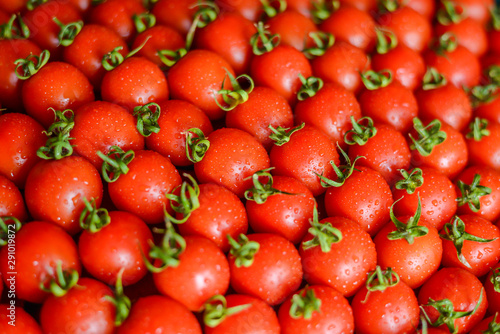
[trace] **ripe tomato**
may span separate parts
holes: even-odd
[[[486,294],[488,302],[488,311],[491,315],[500,311],[500,289],[499,282],[500,284],[499,273],[499,265],[498,263],[491,267],[489,272],[484,281],[484,287]]]
[[[23,222],[28,221],[28,214],[24,202],[24,197],[14,183],[2,175],[0,175],[0,198],[2,198],[2,202],[0,204],[0,217],[5,216],[12,216]]]
[[[0,304],[0,332],[7,334],[42,334],[42,330],[36,320],[20,306],[14,306],[14,307],[9,304]],[[8,323],[15,319],[14,326]]]
[[[473,328],[469,334],[479,334],[488,333],[488,331],[498,331],[500,324],[498,321],[498,313],[495,313],[495,314],[488,317],[485,317],[478,325]]]
[[[280,37],[280,45],[284,45],[291,46],[300,51],[302,51],[311,45],[311,40],[310,33],[318,31],[318,29],[310,17],[309,18],[296,11],[290,10],[282,12],[271,18],[266,21],[266,25],[271,33],[272,34],[278,34]]]
[[[490,122],[476,118],[469,126],[470,131],[466,136],[466,141],[469,153],[469,162],[470,164],[487,166],[500,172],[500,124],[495,122]]]
[[[178,31],[183,36],[187,34],[192,24],[194,15],[198,8],[196,6],[197,2],[194,0],[181,1],[173,0],[160,0],[155,3],[152,9],[151,13],[156,17],[157,23],[163,25],[171,27]]]

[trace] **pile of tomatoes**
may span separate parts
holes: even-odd
[[[0,0],[0,275],[0,333],[181,333],[232,334],[269,333],[500,333],[500,29],[500,8],[491,0],[345,0],[333,1],[311,0],[149,0]]]

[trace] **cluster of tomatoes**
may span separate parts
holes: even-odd
[[[1,278],[0,333],[183,333],[269,333],[496,333],[500,332],[500,21],[500,10],[492,0],[348,0],[332,1],[310,0],[161,0],[145,2],[141,0],[0,0],[0,270]]]

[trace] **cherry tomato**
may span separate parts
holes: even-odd
[[[9,304],[0,304],[0,329],[2,333],[9,334],[42,334],[42,331],[39,325],[34,318],[21,307],[19,306],[13,306]]]
[[[15,184],[5,177],[0,174],[0,198],[2,198],[2,202],[0,204],[0,217],[5,216],[12,216],[23,222],[28,219],[28,214],[24,202],[24,198],[19,190],[15,185]]]

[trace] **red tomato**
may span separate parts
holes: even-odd
[[[196,7],[197,1],[193,0],[182,1],[174,0],[158,0],[155,4],[151,12],[156,18],[158,24],[169,26],[178,31],[181,35],[186,35],[191,27],[194,15],[198,8]]]
[[[492,330],[494,331],[498,331],[500,324],[498,318],[498,313],[495,314],[491,316],[487,317],[486,317],[476,326],[473,328],[469,334],[480,334],[487,333]]]
[[[0,217],[7,216],[12,216],[23,222],[28,221],[28,214],[25,207],[23,195],[21,193],[14,183],[2,175],[0,175],[0,198],[3,200],[0,203]]]
[[[499,275],[499,265],[498,263],[491,267],[490,271],[484,281],[484,287],[486,294],[488,302],[488,311],[491,315],[500,311],[500,291],[499,282],[500,284]]]
[[[469,153],[469,164],[487,166],[500,172],[500,123],[484,121],[476,118],[473,123],[469,126],[471,130],[466,136],[466,141]]]
[[[34,318],[21,307],[19,306],[12,306],[9,304],[0,304],[0,331],[5,334],[42,334],[42,331],[39,325]]]
[[[280,37],[280,45],[284,45],[291,46],[300,51],[301,51],[310,46],[311,42],[310,33],[318,31],[318,29],[312,20],[312,19],[305,16],[298,12],[291,10],[282,12],[271,18],[266,21],[266,26],[269,26],[269,31],[273,34],[278,34]]]
[[[103,185],[98,172],[92,164],[82,157],[70,156],[59,160],[49,160],[41,161],[31,169],[26,182],[25,193],[26,204],[31,215],[34,219],[48,221],[63,227],[70,234],[75,234],[81,229],[79,225],[79,217],[84,207],[83,197],[89,200],[94,199],[97,206],[100,206],[103,194]]]
[[[500,123],[500,95],[498,95],[498,91],[496,91],[491,98],[493,99],[484,102],[480,102],[478,106],[475,107],[474,115],[482,119],[486,119],[490,122]]]
[[[399,3],[407,6],[418,12],[429,20],[432,20],[434,17],[436,4],[435,1],[431,0],[410,0],[408,1],[399,1]]]
[[[15,280],[15,293],[17,298],[35,303],[41,303],[50,295],[39,288],[41,283],[48,285],[49,281],[56,279],[56,268],[59,264],[62,270],[81,272],[81,268],[76,245],[72,238],[61,228],[51,223],[35,221],[23,225],[20,230],[16,233],[15,240],[15,263],[8,259],[9,253],[9,247],[2,247],[0,251],[0,268],[5,285],[10,287],[10,281]]]
[[[456,36],[458,44],[463,46],[475,55],[479,57],[485,54],[488,49],[488,37],[484,25],[470,17],[467,17],[458,22],[446,25],[440,24],[438,23],[435,28],[435,35],[440,36],[446,33],[451,33]]]

